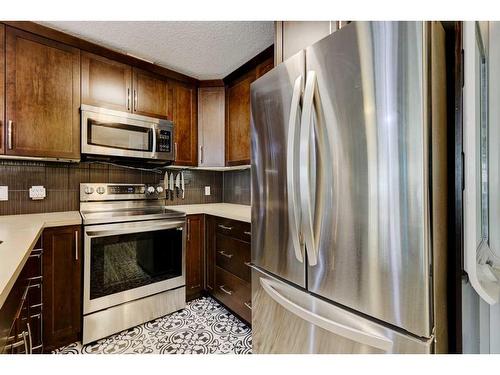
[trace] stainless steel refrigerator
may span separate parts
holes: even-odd
[[[254,353],[420,353],[447,352],[446,298],[446,246],[447,216],[445,67],[444,32],[439,22],[353,22],[287,60],[251,84],[252,190],[252,320]]]

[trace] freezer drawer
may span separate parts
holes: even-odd
[[[421,339],[401,333],[319,299],[302,290],[298,289],[254,268],[252,272],[252,304],[253,352],[258,354],[279,353],[334,353],[344,354],[353,353],[432,353],[432,338]]]

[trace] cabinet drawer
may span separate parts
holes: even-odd
[[[215,297],[221,301],[225,305],[232,310],[242,318],[251,324],[251,293],[250,284],[219,267],[216,266],[215,287],[213,292]]]
[[[231,237],[245,241],[250,242],[251,238],[251,224],[249,223],[228,219],[217,217],[216,222],[216,232]]]
[[[250,262],[250,245],[249,243],[220,234],[216,234],[216,265],[246,281],[251,282],[251,271],[249,266],[246,264]]]

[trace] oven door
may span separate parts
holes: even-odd
[[[133,300],[185,285],[185,219],[170,219],[168,220],[154,220],[124,223],[93,225],[85,226],[84,235],[84,315]]]

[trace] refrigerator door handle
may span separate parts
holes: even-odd
[[[260,284],[268,295],[277,303],[287,310],[308,322],[324,329],[334,334],[355,342],[373,347],[386,352],[390,352],[393,347],[393,341],[388,338],[377,335],[354,328],[348,326],[331,320],[319,315],[304,308],[293,302],[279,293],[271,284],[269,280],[260,277]]]
[[[290,228],[292,243],[297,260],[302,263],[303,261],[303,243],[300,231],[301,222],[299,202],[297,201],[297,197],[296,174],[295,161],[297,157],[297,151],[296,142],[299,138],[296,133],[300,128],[297,123],[300,115],[300,103],[302,87],[302,75],[295,80],[293,91],[290,114],[289,118],[287,144],[287,185],[289,229]]]
[[[317,264],[317,251],[315,243],[313,224],[313,219],[311,198],[310,163],[310,147],[313,140],[311,136],[313,121],[312,119],[314,107],[314,98],[317,84],[316,73],[313,71],[307,71],[306,83],[304,92],[303,107],[301,121],[300,144],[300,194],[302,210],[302,226],[309,263],[312,267]]]

